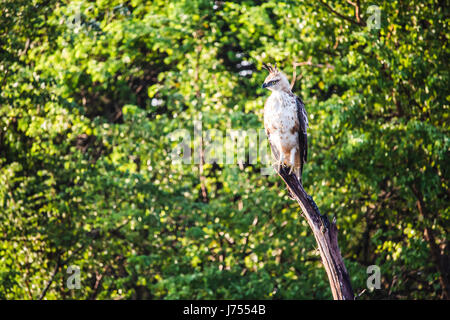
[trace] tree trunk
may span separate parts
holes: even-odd
[[[313,232],[319,249],[323,264],[328,276],[334,300],[354,300],[354,295],[349,276],[344,264],[338,245],[336,221],[329,222],[325,215],[322,216],[314,200],[305,191],[302,185],[294,174],[289,174],[288,169],[281,167],[278,173],[287,185],[292,195],[299,204],[309,225]]]

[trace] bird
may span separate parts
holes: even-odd
[[[291,87],[286,75],[275,66],[263,63],[263,68],[267,70],[269,73],[261,87],[271,91],[271,95],[266,99],[264,107],[264,125],[266,134],[279,172],[282,166],[289,168],[289,174],[294,173],[300,183],[302,183],[302,177],[303,167],[307,160],[308,145],[307,138],[308,118],[304,103],[301,98],[297,96],[291,91]]]

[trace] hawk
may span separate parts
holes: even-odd
[[[264,108],[264,123],[265,129],[273,155],[277,162],[278,170],[283,165],[290,169],[290,175],[293,171],[301,184],[301,177],[304,163],[307,161],[307,136],[308,120],[306,111],[302,100],[291,92],[290,84],[285,74],[278,70],[276,66],[263,64],[264,68],[270,72],[263,83],[262,88],[266,88],[272,91],[270,97],[266,100]]]

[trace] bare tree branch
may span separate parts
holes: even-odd
[[[314,234],[322,260],[324,266],[328,276],[334,300],[354,300],[354,295],[349,275],[346,269],[338,246],[337,233],[338,233],[335,219],[330,223],[326,216],[320,214],[320,212],[312,197],[305,192],[302,185],[294,174],[289,174],[288,169],[281,167],[278,173],[287,185],[292,195],[299,204],[308,223]]]
[[[358,0],[355,1],[357,2],[353,2],[349,0],[347,0],[348,3],[355,7],[355,17],[357,22],[360,23],[361,23],[360,11],[360,1]]]
[[[42,300],[45,296],[48,290],[53,282],[56,275],[61,264],[61,256],[59,253],[58,256],[56,264],[51,276],[51,277],[46,286],[41,294],[39,298],[39,300]]]
[[[355,20],[340,13],[333,9],[332,7],[322,0],[319,0],[320,3],[327,8],[327,10],[339,17],[353,24],[355,24],[361,26],[366,26],[366,23],[362,20],[359,17],[359,21]],[[359,5],[356,5],[355,3],[355,8],[357,7],[358,9],[358,17],[360,8]],[[351,3],[352,5],[354,4],[352,3]]]

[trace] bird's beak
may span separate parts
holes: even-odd
[[[263,89],[268,87],[267,83],[263,83],[262,86]]]

